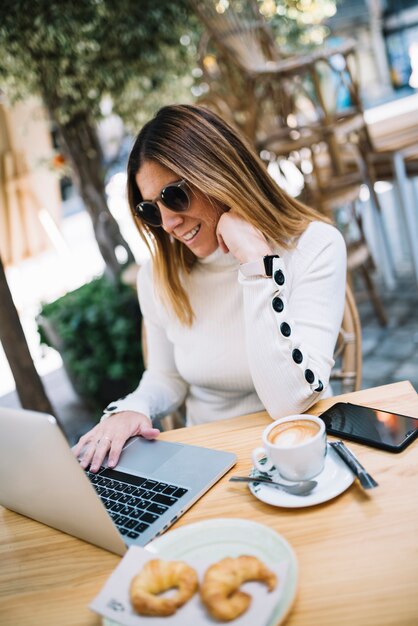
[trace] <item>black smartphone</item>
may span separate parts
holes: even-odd
[[[368,407],[341,402],[334,405],[324,412],[320,417],[325,423],[326,433],[367,445],[393,452],[399,452],[405,449],[418,435],[418,419],[411,417]]]

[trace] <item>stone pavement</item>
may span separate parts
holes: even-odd
[[[418,392],[418,288],[412,276],[408,274],[400,277],[395,291],[385,291],[384,286],[378,283],[378,288],[384,303],[389,322],[387,327],[382,328],[378,322],[366,295],[356,285],[355,291],[362,324],[363,348],[363,374],[362,389],[408,379]],[[42,377],[44,385],[62,425],[71,444],[75,443],[79,436],[94,424],[92,416],[74,392],[62,367]],[[12,392],[0,398],[0,406],[18,407],[19,403],[16,393]]]
[[[391,293],[379,285],[379,292],[381,293],[388,319],[387,327],[382,328],[378,323],[369,302],[356,293],[359,311],[362,325],[363,347],[363,376],[362,387],[366,388],[403,380],[409,380],[418,393],[418,286],[411,274],[398,278],[397,288]]]

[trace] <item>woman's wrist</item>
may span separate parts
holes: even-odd
[[[137,430],[139,431],[144,424],[144,422],[152,428],[152,422],[151,418],[144,414],[138,411],[129,410],[123,409],[125,410],[116,411],[110,414],[103,416],[107,419],[112,418],[123,419],[127,419],[134,420],[137,424]]]
[[[261,241],[254,245],[254,244],[243,250],[240,256],[239,260],[241,264],[252,262],[262,258],[267,255],[271,255],[272,251],[270,247],[267,242]]]

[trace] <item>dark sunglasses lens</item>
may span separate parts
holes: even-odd
[[[179,212],[187,210],[189,206],[189,199],[187,194],[185,190],[178,186],[171,186],[169,185],[162,190],[161,195],[161,199],[164,204],[171,210]]]
[[[149,202],[141,202],[136,206],[135,211],[136,215],[141,219],[147,224],[153,226],[161,226],[161,215],[158,207],[156,204]]]

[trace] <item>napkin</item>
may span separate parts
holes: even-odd
[[[166,617],[148,617],[140,616],[134,612],[130,602],[129,591],[131,580],[142,568],[147,561],[160,557],[140,547],[132,546],[89,606],[91,610],[124,626],[196,626],[212,626],[220,623],[213,620],[207,613],[198,593],[173,615]],[[241,616],[232,622],[236,626],[267,626],[273,611],[279,602],[283,592],[287,568],[287,562],[283,561],[273,566],[266,564],[277,576],[278,581],[275,589],[269,593],[265,584],[258,582],[247,582],[240,587],[252,596],[252,601],[248,610]],[[189,557],[186,562],[197,571],[199,582],[202,582],[204,573],[208,567],[220,559],[208,560],[195,560]]]

